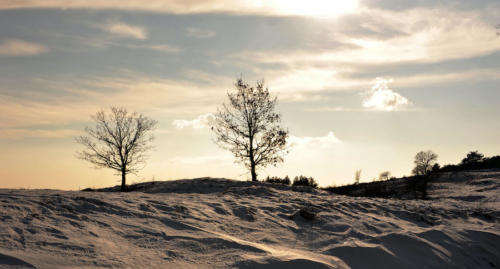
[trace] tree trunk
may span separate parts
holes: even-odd
[[[253,140],[253,136],[250,136],[249,140],[249,148],[250,146],[249,153],[250,161],[252,181],[253,182],[257,181],[257,175],[255,169],[256,164],[255,163],[254,157]],[[249,124],[249,129],[251,134],[251,128]]]
[[[251,170],[252,182],[258,181],[257,180],[257,175],[255,169],[255,164],[252,159],[251,166]]]
[[[122,176],[121,189],[122,193],[124,191],[126,191],[126,173],[123,169],[122,171]]]

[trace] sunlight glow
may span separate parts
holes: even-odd
[[[264,0],[260,1],[251,1],[260,8],[264,8],[269,9],[273,13],[277,13],[283,15],[299,15],[306,16],[329,17],[334,17],[338,15],[353,12],[358,6],[358,0],[346,0],[342,1],[336,0],[310,0],[306,1],[300,0]]]

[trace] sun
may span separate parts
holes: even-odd
[[[264,6],[280,14],[285,15],[313,16],[322,17],[334,17],[342,14],[354,12],[358,5],[358,0],[268,0],[263,2]]]

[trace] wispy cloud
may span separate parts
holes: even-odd
[[[363,101],[363,107],[375,110],[384,111],[393,111],[407,106],[411,104],[408,99],[402,96],[388,87],[388,83],[393,81],[389,79],[380,78],[376,78],[375,85],[371,89],[371,90],[365,93],[365,98]]]
[[[200,129],[207,128],[209,124],[210,120],[212,120],[214,116],[210,113],[200,115],[199,116],[192,120],[174,120],[172,124],[178,129],[191,128],[196,129]]]
[[[126,48],[141,49],[152,50],[161,52],[170,53],[178,53],[182,51],[183,50],[179,48],[174,46],[164,44],[162,45],[135,45],[127,44],[123,45],[121,44],[117,44],[115,45],[121,46],[128,47]]]
[[[2,118],[0,122],[0,128],[19,128],[67,124],[89,121],[89,116],[99,109],[119,104],[130,109],[144,113],[153,112],[179,116],[179,111],[187,110],[193,113],[202,113],[215,109],[216,100],[224,96],[219,87],[194,83],[185,81],[171,80],[132,73],[114,77],[103,77],[97,76],[83,77],[61,77],[48,80],[41,80],[37,83],[46,90],[38,92],[37,99],[10,96],[3,93],[4,88],[0,88],[0,114]]]
[[[92,9],[108,9],[135,10],[181,14],[214,13],[246,14],[284,16],[294,15],[311,16],[324,16],[329,17],[354,11],[358,5],[358,0],[331,1],[317,0],[301,1],[279,0],[256,1],[240,0],[195,0],[191,1],[181,0],[146,1],[136,0],[115,0],[99,1],[77,0],[70,1],[58,0],[43,1],[31,0],[26,0],[22,1],[7,1],[0,4],[0,9],[29,8],[72,8],[79,9],[83,8]]]
[[[353,33],[341,28],[334,26],[323,34],[327,37],[332,38],[342,44],[351,44],[340,49],[320,50],[309,50],[299,49],[276,51],[243,51],[234,55],[236,59],[240,58],[245,61],[251,60],[259,63],[288,65],[292,67],[344,66],[368,64],[373,65],[377,64],[414,63],[434,63],[454,59],[465,59],[493,53],[500,50],[500,43],[495,33],[494,26],[483,20],[480,14],[472,12],[420,8],[404,11],[395,11],[375,9],[362,9],[353,24],[365,24],[364,17],[375,18],[376,23],[381,21],[393,28],[397,27],[399,31],[383,38],[379,36],[365,33]]]
[[[0,43],[0,56],[27,56],[40,54],[48,51],[48,48],[40,44],[28,42],[21,40],[14,39],[10,39]]]
[[[334,145],[342,144],[341,140],[335,136],[334,132],[330,131],[326,136],[312,137],[304,137],[290,136],[289,140],[288,142],[290,147],[305,148],[315,147],[326,148],[330,147]]]
[[[144,27],[136,26],[131,25],[123,22],[110,22],[100,28],[110,33],[120,37],[134,38],[135,39],[143,40],[147,39],[147,31]]]
[[[204,38],[210,38],[215,36],[216,34],[216,32],[212,30],[203,29],[191,27],[190,27],[186,29],[186,36],[191,37],[203,39]]]

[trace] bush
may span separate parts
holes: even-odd
[[[392,174],[388,171],[387,171],[380,173],[379,178],[380,182],[381,181],[389,180],[389,179],[391,175]]]
[[[453,165],[454,164],[449,164],[444,166],[437,171],[441,172],[454,172],[466,170],[487,169],[500,169],[500,156],[485,157],[481,154],[476,152],[470,152],[467,157],[463,159],[461,163]]]
[[[475,164],[480,162],[484,159],[484,155],[480,153],[477,151],[470,151],[466,156],[461,162],[460,164],[463,165],[471,164]]]
[[[290,185],[291,182],[288,176],[288,175],[283,178],[277,177],[270,177],[268,176],[264,181],[264,182],[276,184]]]
[[[302,175],[298,176],[296,176],[293,181],[292,186],[309,186],[313,188],[316,188],[318,185],[316,181],[311,177],[306,177]]]

